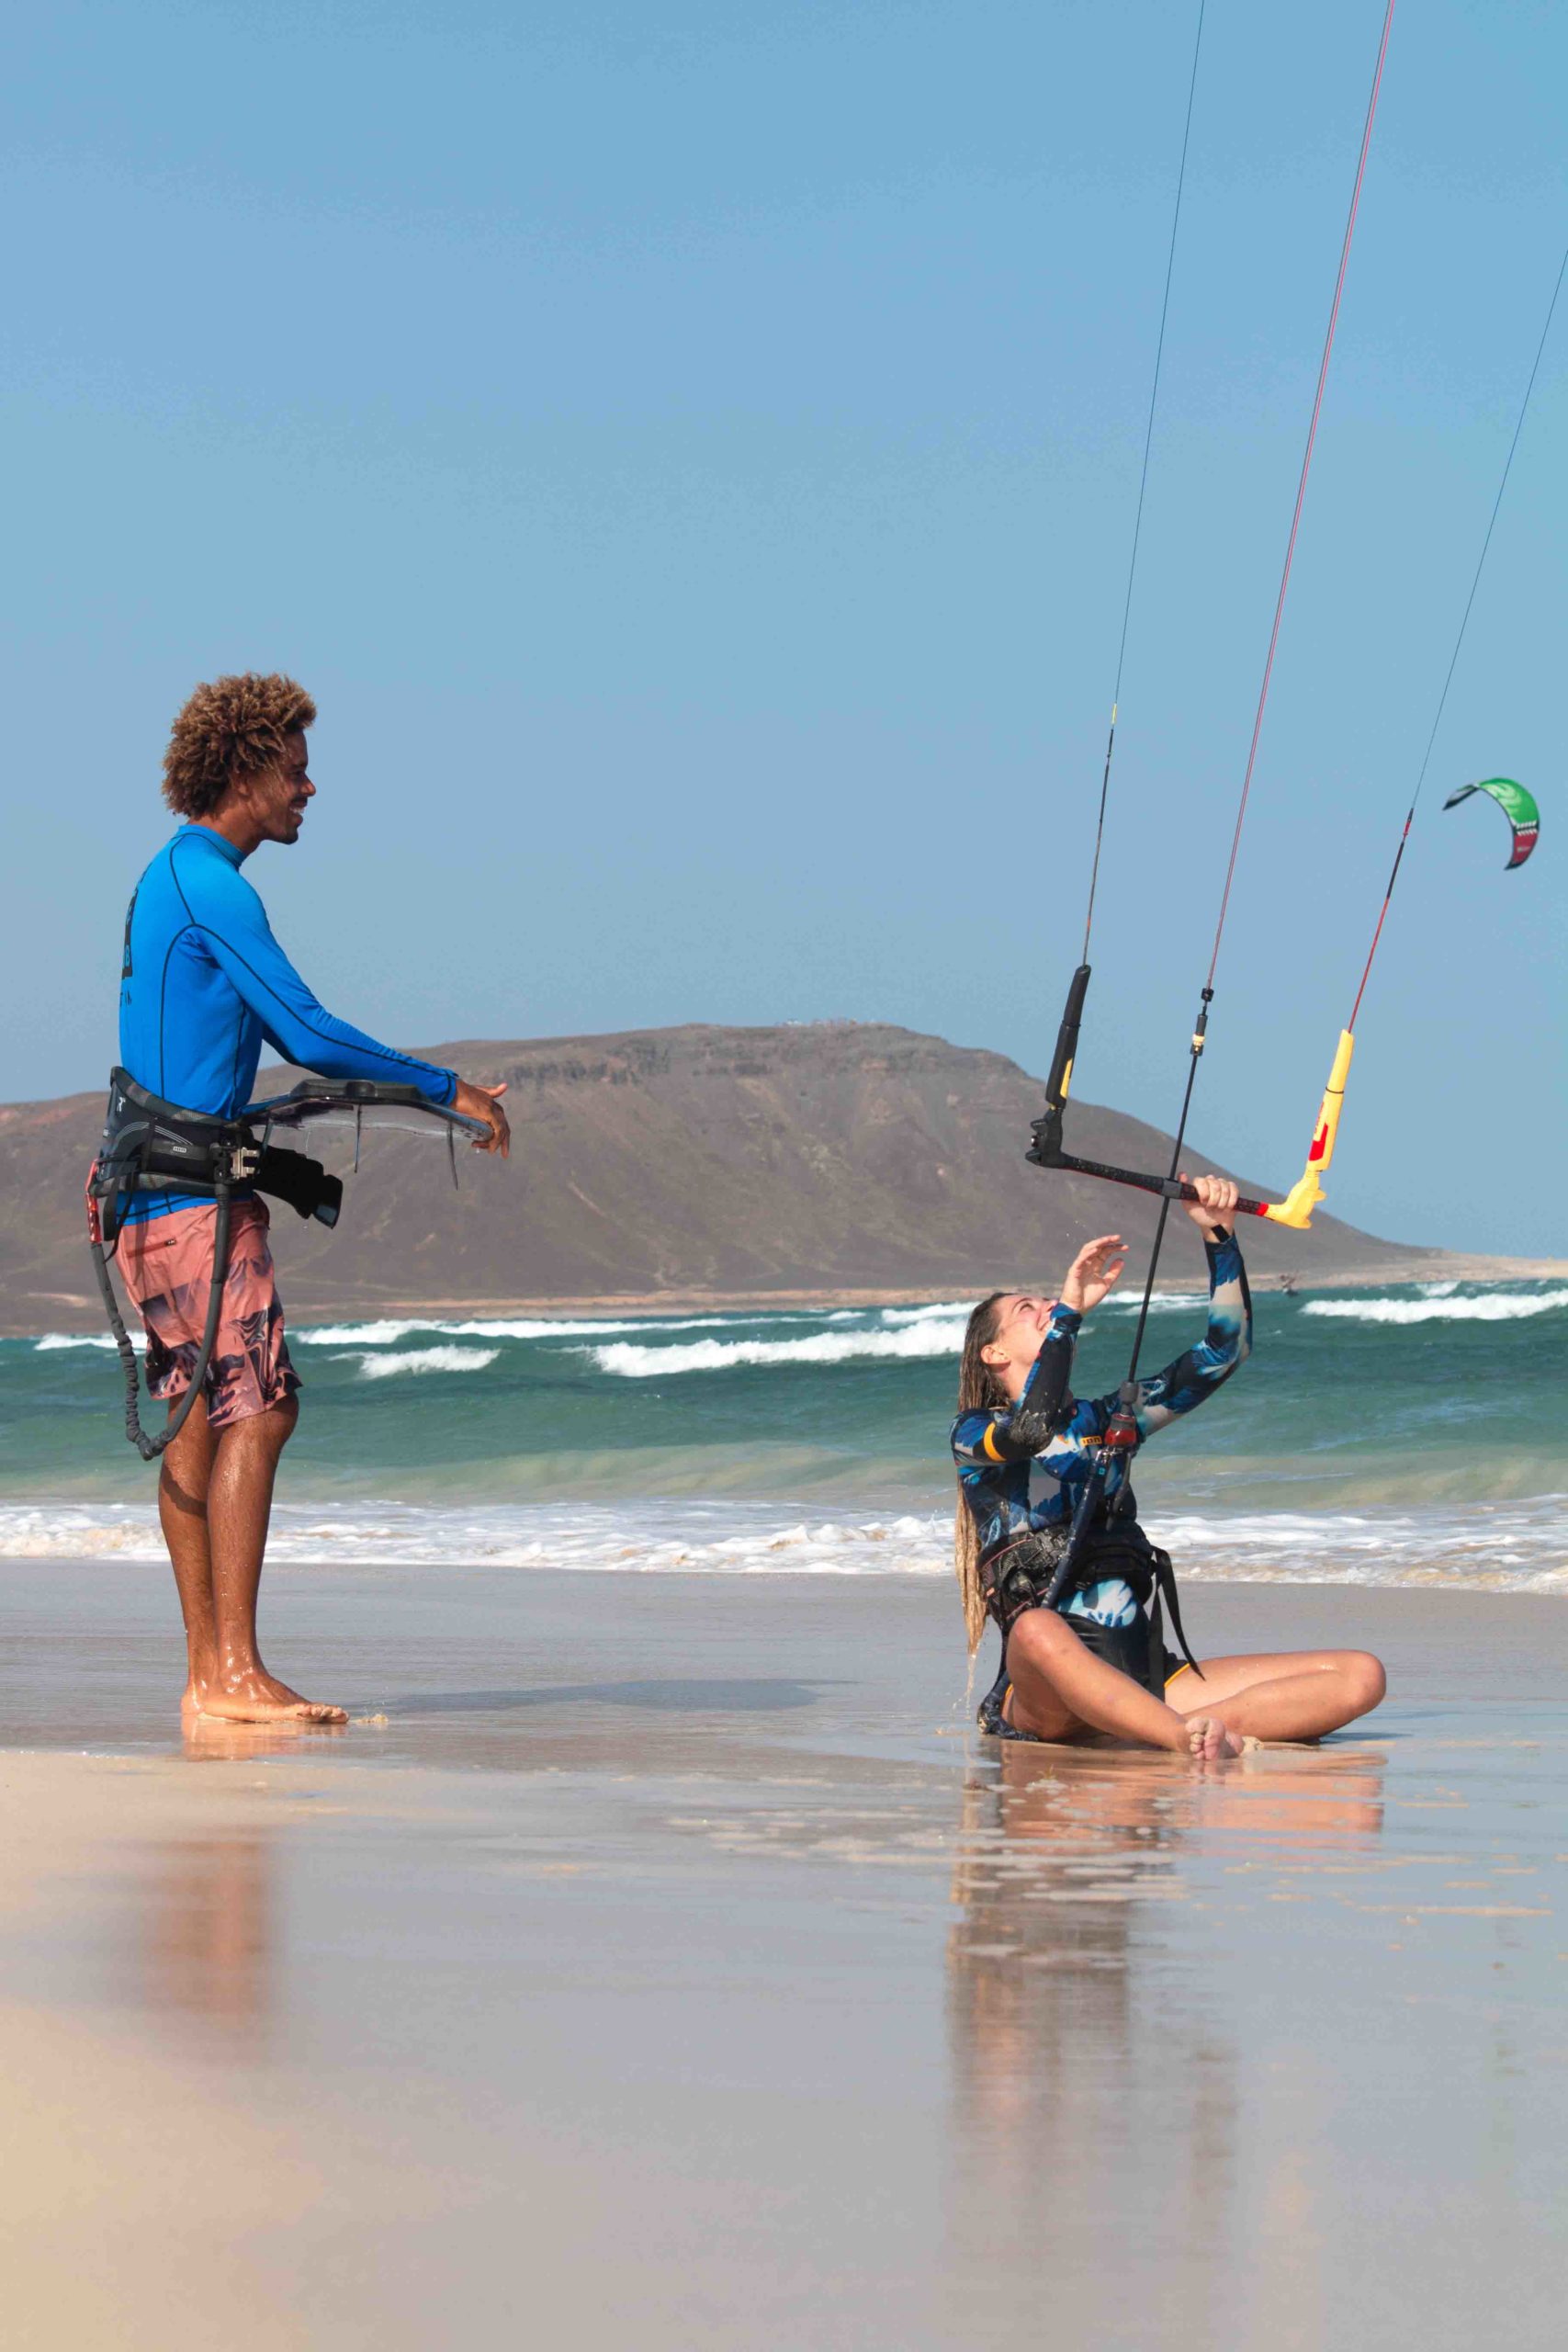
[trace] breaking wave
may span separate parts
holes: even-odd
[[[936,1579],[951,1575],[951,1523],[944,1514],[808,1517],[762,1503],[432,1507],[384,1501],[276,1506],[268,1560],[296,1568],[382,1563],[570,1571],[723,1576],[910,1576]],[[1386,1589],[1433,1587],[1503,1593],[1568,1594],[1568,1496],[1449,1510],[1374,1507],[1345,1512],[1154,1513],[1152,1524],[1187,1581],[1317,1583]],[[164,1556],[154,1508],[149,1502],[0,1505],[0,1557],[154,1561]]]
[[[965,1328],[962,1319],[949,1322],[917,1322],[888,1329],[822,1332],[788,1340],[702,1340],[676,1346],[649,1346],[623,1341],[579,1351],[590,1356],[601,1371],[624,1378],[646,1378],[730,1370],[744,1366],[822,1365],[878,1359],[931,1359],[959,1355]]]
[[[37,1353],[82,1349],[115,1350],[115,1339],[107,1331],[100,1333],[84,1334],[45,1333],[32,1343]],[[134,1330],[130,1335],[134,1346],[140,1350],[144,1346],[144,1336],[141,1330]]]
[[[1531,1317],[1568,1306],[1568,1287],[1536,1293],[1489,1292],[1469,1296],[1454,1295],[1456,1286],[1434,1287],[1431,1294],[1417,1298],[1316,1299],[1306,1302],[1301,1311],[1306,1317],[1338,1318],[1371,1324],[1411,1325],[1431,1321],[1465,1321],[1495,1322]]]
[[[1150,1301],[1151,1312],[1203,1310],[1208,1303],[1208,1293],[1189,1291],[1185,1292],[1156,1292]],[[1141,1286],[1135,1285],[1132,1289],[1118,1292],[1103,1302],[1097,1313],[1117,1309],[1137,1312],[1142,1306]]]
[[[356,1324],[290,1326],[289,1342],[345,1347],[389,1346],[415,1334],[525,1340],[663,1329],[682,1330],[721,1327],[756,1318],[734,1317],[708,1317],[668,1321],[647,1318],[569,1320],[546,1318],[442,1320],[424,1318],[388,1318]]]
[[[385,1354],[367,1352],[360,1356],[360,1378],[378,1379],[400,1374],[450,1373],[470,1373],[483,1370],[497,1360],[501,1350],[440,1346]]]

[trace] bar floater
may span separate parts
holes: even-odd
[[[1296,1229],[1309,1229],[1313,1209],[1325,1197],[1319,1179],[1326,1172],[1332,1161],[1355,1041],[1350,1030],[1341,1032],[1303,1174],[1283,1202],[1268,1207],[1261,1213],[1270,1220]]]

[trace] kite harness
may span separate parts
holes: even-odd
[[[232,1120],[198,1114],[153,1095],[117,1067],[111,1077],[103,1136],[86,1184],[89,1243],[96,1275],[125,1377],[127,1437],[146,1462],[158,1458],[180,1430],[203,1386],[217,1336],[228,1265],[231,1204],[236,1196],[259,1192],[287,1203],[302,1217],[335,1227],[342,1205],[344,1181],[309,1155],[271,1142],[275,1128],[296,1129],[312,1118],[354,1114],[356,1170],[365,1111],[388,1108],[418,1112],[445,1125],[456,1183],[456,1134],[483,1135],[483,1124],[434,1103],[414,1085],[363,1080],[304,1082],[286,1095],[251,1104]],[[204,1331],[186,1392],[164,1425],[151,1436],[142,1427],[137,1358],[113,1288],[108,1268],[132,1198],[142,1191],[216,1202],[212,1269]]]

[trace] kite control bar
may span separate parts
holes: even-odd
[[[1082,1159],[1058,1151],[1049,1154],[1040,1140],[1041,1131],[1050,1124],[1050,1114],[1043,1119],[1031,1124],[1038,1141],[1024,1155],[1033,1165],[1084,1174],[1174,1201],[1197,1202],[1201,1197],[1195,1186],[1182,1180],[1164,1178]],[[1235,1204],[1236,1213],[1275,1218],[1278,1205],[1242,1195]]]
[[[456,1142],[460,1132],[479,1140],[488,1133],[484,1123],[451,1108],[432,1102],[418,1088],[407,1083],[358,1080],[339,1082],[318,1080],[299,1082],[288,1094],[251,1102],[241,1115],[245,1122],[264,1122],[264,1148],[276,1127],[294,1128],[314,1118],[354,1115],[355,1141],[353,1169],[359,1172],[365,1111],[410,1110],[445,1127],[453,1185],[457,1186]]]
[[[1034,1166],[1084,1174],[1171,1201],[1196,1202],[1201,1197],[1195,1186],[1176,1176],[1156,1176],[1081,1158],[1066,1152],[1063,1143],[1064,1118],[1091,967],[1081,964],[1072,978],[1046,1084],[1046,1107],[1042,1116],[1032,1123],[1033,1143],[1024,1156]],[[1331,1162],[1354,1044],[1352,1033],[1342,1031],[1303,1175],[1281,1203],[1269,1203],[1243,1195],[1235,1203],[1235,1211],[1302,1230],[1309,1228],[1313,1210],[1325,1196],[1319,1179]],[[1201,1035],[1194,1035],[1194,1052],[1201,1052]]]

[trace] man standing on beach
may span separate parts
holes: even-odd
[[[198,686],[176,718],[164,761],[164,797],[183,824],[141,876],[127,913],[119,1013],[120,1065],[140,1087],[186,1110],[230,1119],[249,1101],[264,1039],[288,1060],[334,1080],[398,1080],[486,1125],[475,1148],[507,1154],[510,1134],[499,1094],[389,1047],[325,1012],[274,940],[260,898],[239,868],[264,842],[294,844],[315,786],[309,776],[306,731],[317,716],[312,699],[289,677],[249,673]],[[270,1254],[266,1204],[240,1193],[235,1196],[220,1317],[202,1394],[163,1457],[158,1505],[184,1615],[189,1661],[183,1713],[250,1722],[344,1723],[342,1708],[309,1702],[265,1669],[256,1644],[256,1604],[276,1465],[297,1419],[299,1382],[289,1360]],[[211,1290],[216,1204],[185,1191],[134,1193],[120,1235],[118,1264],[147,1331],[147,1385],[173,1409],[186,1392],[200,1347]]]

